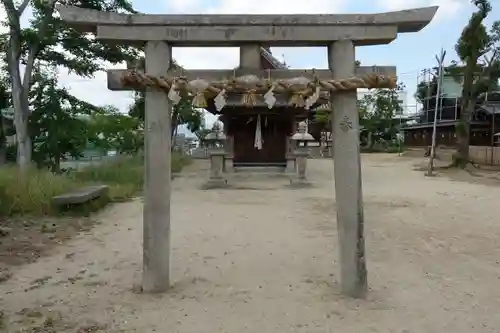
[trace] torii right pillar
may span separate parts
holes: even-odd
[[[362,192],[362,174],[361,169],[359,116],[357,106],[357,92],[355,90],[347,92],[332,93],[330,102],[332,110],[332,135],[335,193],[337,220],[340,267],[340,279],[341,291],[345,295],[357,298],[364,298],[368,290],[364,232],[364,216]],[[334,79],[353,77],[356,73],[355,45],[369,45],[355,40],[349,40],[348,35],[343,38],[328,44],[328,63]],[[430,22],[438,8],[434,7],[425,10],[425,15],[418,9],[388,14],[385,18],[398,22],[403,16],[408,15],[412,22],[402,23],[397,27],[397,33],[418,31]],[[382,29],[384,25],[376,25],[370,29],[375,35],[378,28]]]

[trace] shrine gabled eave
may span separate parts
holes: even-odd
[[[261,62],[261,69],[268,70],[284,70],[288,69],[287,65],[273,56],[269,46],[263,46],[260,48]],[[237,108],[240,109],[245,106],[240,104],[236,105],[236,103],[231,103],[232,99],[234,102],[234,98],[230,96],[227,101],[226,105],[219,113],[216,109],[212,101],[208,101],[209,106],[205,109],[211,113],[217,115],[223,114],[226,111]],[[282,108],[284,107],[291,108],[291,106],[278,106],[277,104],[276,108]],[[255,109],[266,109],[268,108],[263,106],[254,108]],[[283,98],[280,96],[276,96],[279,100]],[[238,95],[237,100],[241,99]]]

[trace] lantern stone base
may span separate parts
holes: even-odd
[[[295,174],[290,179],[290,184],[294,187],[303,188],[312,186],[312,184],[308,181],[306,176],[307,166],[307,161],[309,154],[308,148],[299,148],[294,151],[295,159]]]
[[[222,149],[213,149],[209,151],[210,165],[210,173],[209,180],[204,184],[203,189],[212,189],[226,187],[227,185],[227,181],[223,175],[225,167],[225,162],[226,152]]]
[[[203,184],[202,189],[208,190],[209,189],[215,189],[226,188],[228,185],[227,180],[223,178],[215,179],[210,178],[207,182]]]
[[[288,154],[286,158],[286,165],[285,172],[290,174],[294,174],[296,171],[296,165],[295,156],[291,155],[293,154]]]

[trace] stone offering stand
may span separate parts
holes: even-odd
[[[224,108],[226,93],[234,92],[242,93],[244,104],[252,106],[256,95],[267,95],[266,103],[272,107],[274,94],[286,94],[291,104],[307,107],[313,104],[319,93],[328,93],[331,108],[336,111],[332,115],[332,134],[334,153],[334,172],[340,257],[340,277],[342,293],[354,297],[364,297],[368,290],[364,242],[362,192],[358,117],[356,103],[356,88],[393,88],[396,82],[395,73],[378,73],[375,67],[360,75],[355,65],[355,48],[368,45],[390,44],[401,33],[419,32],[433,19],[438,7],[431,7],[377,14],[293,15],[160,15],[138,14],[130,15],[89,10],[75,7],[57,7],[62,19],[83,32],[94,32],[98,39],[119,43],[145,46],[145,74],[135,69],[108,71],[108,87],[112,90],[146,90],[145,159],[145,191],[142,289],[147,292],[164,292],[170,287],[170,262],[171,122],[171,106],[177,102],[181,93],[193,94],[193,105],[204,107],[207,98],[213,98],[220,108]],[[172,46],[240,46],[240,69],[233,71],[219,71],[215,70],[175,72],[170,69],[172,58]],[[329,70],[279,70],[263,71],[259,69],[260,49],[261,44],[273,46],[327,46]]]

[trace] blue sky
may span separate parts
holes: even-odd
[[[225,0],[133,0],[137,10],[147,13],[205,13],[258,14],[262,13],[281,14],[371,13],[382,12],[434,5],[441,5],[438,13],[432,23],[421,32],[410,34],[401,34],[397,40],[388,45],[357,48],[357,57],[363,65],[397,65],[399,79],[406,85],[409,97],[407,103],[411,105],[415,103],[412,97],[417,81],[417,75],[422,70],[436,65],[435,55],[443,48],[447,51],[446,63],[456,58],[454,45],[474,9],[468,0],[306,0],[257,0],[247,1]],[[61,83],[69,88],[79,97],[96,104],[112,104],[125,111],[132,100],[132,94],[127,92],[111,92],[106,89],[105,73],[100,73],[92,80],[86,80],[61,71],[60,77]],[[187,69],[214,68],[220,69],[233,68],[238,65],[238,50],[234,48],[175,48],[173,54],[177,61]],[[287,63],[292,68],[327,68],[326,48],[272,48],[273,54]],[[495,7],[487,22],[500,19],[500,3],[496,0],[492,1]]]

